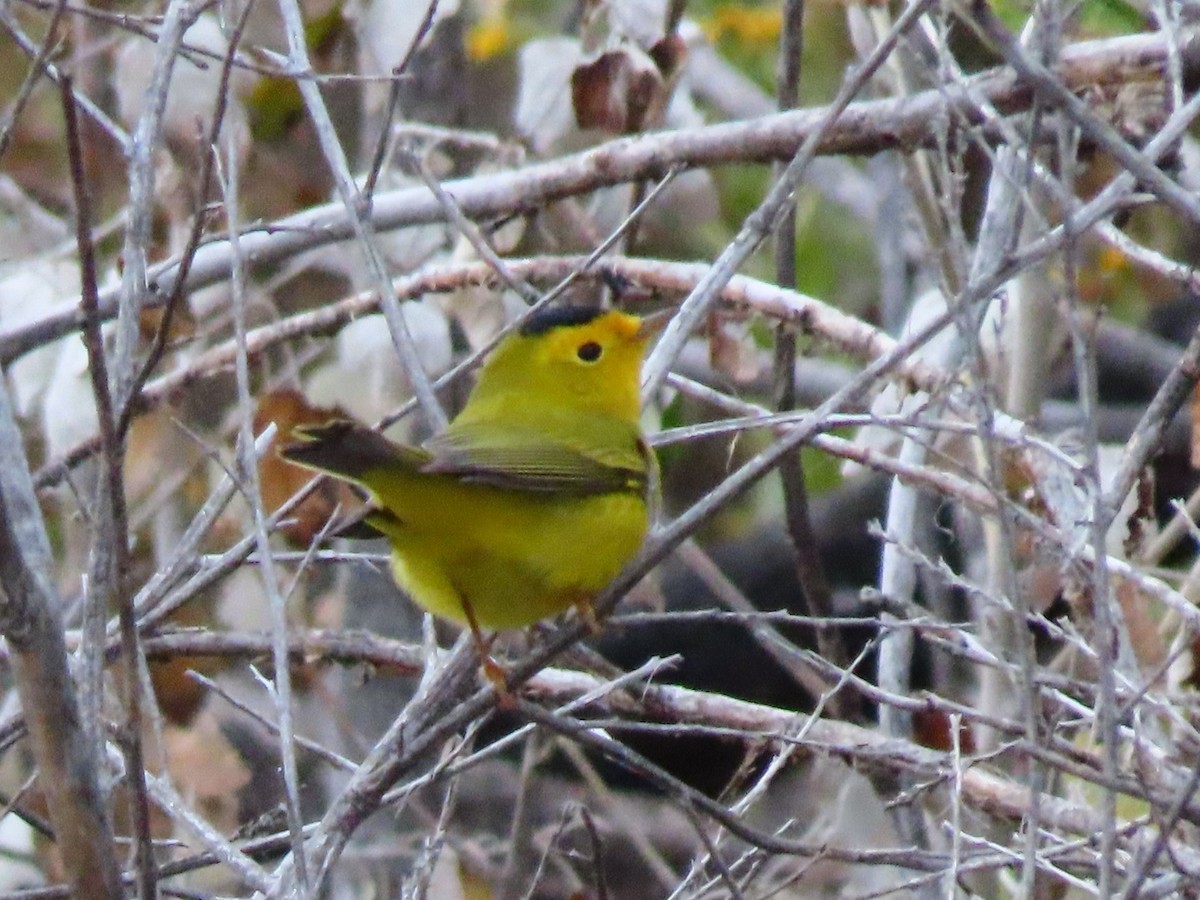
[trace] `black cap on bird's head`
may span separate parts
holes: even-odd
[[[541,310],[533,314],[520,326],[519,333],[524,337],[536,337],[558,327],[570,327],[584,325],[593,321],[605,312],[602,308],[593,306],[560,306]]]
[[[521,336],[528,338],[541,336],[559,327],[579,327],[590,323],[612,311],[593,306],[561,306],[539,311],[530,316],[520,327],[517,333]],[[648,338],[662,330],[674,314],[674,310],[669,309],[638,317],[631,317],[630,321],[640,321],[638,332],[641,337]]]

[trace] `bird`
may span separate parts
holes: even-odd
[[[423,610],[470,629],[485,674],[504,697],[508,675],[489,653],[497,630],[526,627],[575,607],[592,623],[591,602],[641,549],[657,499],[657,463],[640,426],[640,371],[648,343],[669,318],[669,311],[645,317],[598,307],[562,306],[535,312],[489,353],[462,410],[444,430],[418,446],[395,442],[356,421],[339,420],[293,430],[293,441],[280,448],[282,459],[358,485],[371,501],[363,522],[390,541],[392,577]]]

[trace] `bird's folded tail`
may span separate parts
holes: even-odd
[[[358,423],[342,420],[319,425],[297,427],[291,435],[298,440],[280,447],[279,454],[285,460],[315,470],[332,474],[347,480],[366,485],[373,471],[415,470],[428,461],[428,454],[421,450],[391,441],[382,435]]]

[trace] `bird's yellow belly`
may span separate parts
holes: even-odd
[[[639,549],[649,524],[645,500],[630,492],[583,497],[509,491],[457,481],[447,497],[447,483],[441,479],[439,489],[426,495],[426,485],[416,478],[392,495],[378,498],[400,521],[387,531],[393,547],[393,569],[396,580],[420,606],[437,615],[465,624],[464,600],[470,603],[480,626],[490,629],[523,627],[556,614],[602,590]]]

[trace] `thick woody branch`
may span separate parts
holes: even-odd
[[[51,556],[41,514],[32,485],[20,435],[6,390],[0,385],[0,582],[5,594],[0,610],[0,630],[8,642],[20,699],[63,862],[75,897],[119,900],[124,896],[110,829],[98,781],[98,761],[82,725],[68,664],[59,610],[60,602],[53,587]]]

